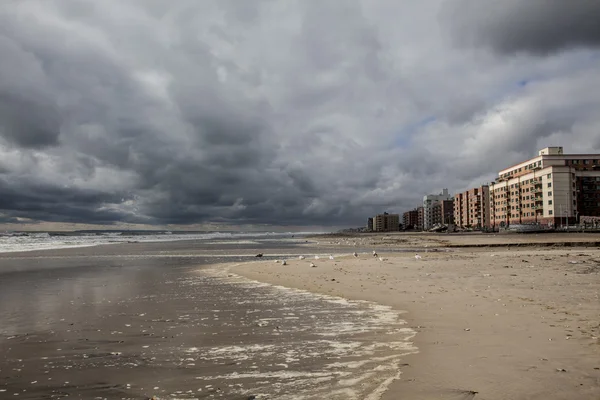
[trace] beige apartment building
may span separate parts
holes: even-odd
[[[378,232],[399,231],[399,222],[400,224],[399,214],[392,214],[384,213],[376,215],[373,219],[373,231]]]
[[[497,178],[489,188],[491,223],[493,227],[499,227],[520,224],[537,223],[556,226],[577,221],[581,216],[600,216],[600,154],[563,154],[563,147],[549,147],[539,151],[536,157],[500,171]]]
[[[455,195],[454,200],[454,221],[457,226],[463,228],[472,228],[477,229],[488,228],[491,226],[490,211],[490,191],[489,186],[485,185]]]

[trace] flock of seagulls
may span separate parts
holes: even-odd
[[[375,257],[381,262],[385,261],[386,260],[382,257],[378,256],[377,252],[374,249],[372,252],[372,256]],[[281,262],[282,265],[287,265],[287,264],[286,260],[281,261],[279,260],[275,260],[276,264],[277,263]],[[422,256],[418,254],[415,254],[415,259],[417,260],[421,260]],[[316,263],[311,262],[309,267],[317,267]],[[300,255],[298,260],[303,260],[306,258],[304,255]],[[353,257],[358,258],[359,256],[357,252],[353,252]],[[259,253],[254,257],[263,257],[263,253]],[[333,260],[335,259],[333,255],[329,255],[329,260]],[[315,255],[313,259],[318,260],[321,258],[317,255]]]

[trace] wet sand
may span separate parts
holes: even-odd
[[[529,233],[525,234],[505,233],[488,233],[472,232],[446,234],[448,233],[410,232],[389,232],[387,233],[338,234],[328,234],[312,236],[310,239],[322,246],[384,248],[424,248],[428,247],[461,248],[486,247],[563,247],[600,246],[600,233],[580,233],[576,232],[564,233]]]
[[[254,262],[232,268],[235,272],[260,281],[353,299],[372,301],[408,311],[404,317],[417,332],[414,341],[420,353],[403,358],[402,377],[383,395],[384,399],[554,399],[600,399],[600,250],[594,247],[562,248],[516,247],[530,236],[518,235],[498,238],[478,236],[476,242],[501,243],[503,247],[454,249],[434,246],[437,236],[407,238],[426,250],[420,251],[421,259],[416,259],[414,253],[397,253],[391,244],[376,247],[383,262],[366,251],[357,258],[349,255],[356,247],[385,242],[386,235],[368,237],[317,238],[320,245],[339,245],[339,240],[347,240],[334,261],[326,258],[304,260],[290,259],[286,266],[269,262]],[[544,242],[551,238],[560,246],[565,236],[543,237]],[[591,235],[585,239],[593,242],[598,238]],[[582,240],[571,235],[566,240]],[[308,265],[311,261],[318,265],[314,269]]]
[[[397,375],[403,357],[414,350],[410,342],[415,331],[406,327],[401,314],[387,306],[318,295],[249,281],[210,264],[249,261],[259,251],[269,254],[287,254],[302,251],[293,244],[223,244],[215,245],[192,242],[165,243],[127,244],[0,255],[0,398],[42,399],[78,398],[85,399],[197,399],[295,399],[299,395],[312,399],[375,399]]]

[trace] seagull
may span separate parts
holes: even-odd
[[[373,253],[373,257],[378,257],[378,255],[374,250]]]
[[[418,260],[422,258],[419,254],[416,254],[415,257],[416,260]]]
[[[330,260],[334,260],[334,256],[332,255],[330,255],[329,258]]]
[[[304,260],[306,258],[302,255],[300,255],[299,258],[300,260]]]
[[[319,256],[317,255],[316,254],[314,258],[317,260],[319,259]]]
[[[287,265],[287,263],[284,259],[282,262],[282,265]]]
[[[311,262],[310,265],[310,267],[316,267],[316,265],[315,264]]]
[[[358,257],[358,255],[355,251],[353,254],[354,257]]]
[[[263,255],[263,253],[259,253],[254,257],[262,257]]]
[[[384,261],[384,259],[382,257],[378,257],[379,262],[380,261]]]

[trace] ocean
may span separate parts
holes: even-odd
[[[42,399],[78,398],[86,399],[211,399],[377,399],[391,382],[399,376],[403,356],[415,351],[411,343],[414,332],[407,327],[400,312],[374,303],[349,300],[255,282],[231,273],[218,264],[254,260],[256,252],[263,252],[265,260],[314,253],[338,253],[340,249],[311,249],[301,234],[219,235],[188,240],[135,240],[109,246],[94,246],[0,254],[0,398]]]

